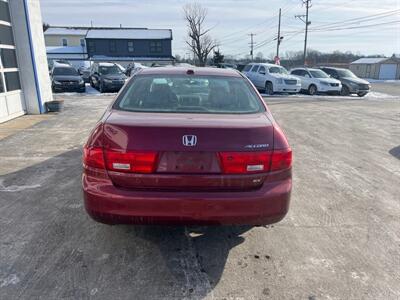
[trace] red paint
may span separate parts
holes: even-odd
[[[84,149],[84,170],[82,180],[86,211],[97,221],[112,224],[124,223],[145,224],[242,224],[256,225],[268,224],[280,221],[288,212],[292,182],[291,170],[292,154],[283,131],[277,125],[264,103],[267,112],[245,115],[162,113],[138,113],[114,110],[111,105],[88,139]],[[232,70],[200,68],[193,71],[197,75],[229,76],[240,77],[240,74]],[[187,74],[187,68],[154,68],[143,70],[140,74]],[[196,135],[198,144],[194,147],[184,146],[181,138],[185,135]]]

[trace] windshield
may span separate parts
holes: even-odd
[[[122,74],[122,73],[121,69],[117,66],[113,65],[115,66],[100,66],[99,69],[99,73],[103,75],[118,74]]]
[[[324,72],[320,70],[309,70],[309,71],[311,74],[313,78],[329,78],[329,76]]]
[[[357,76],[349,70],[344,69],[342,70],[337,70],[337,72],[339,76],[340,77],[344,77],[357,78]]]
[[[287,74],[288,74],[287,70],[285,68],[281,67],[270,67],[269,69],[269,73]]]
[[[58,75],[73,76],[77,76],[79,75],[77,71],[73,68],[66,68],[62,67],[64,68],[55,68],[53,71],[53,75]]]
[[[191,113],[242,114],[257,113],[265,110],[256,93],[247,82],[244,78],[239,78],[216,76],[196,76],[150,75],[145,75],[137,77],[127,88],[126,91],[116,103],[113,108],[124,110],[143,112]]]

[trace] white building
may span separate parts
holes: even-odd
[[[39,114],[45,112],[45,103],[52,100],[52,95],[43,34],[40,4],[38,0],[0,0],[0,123],[25,114]]]

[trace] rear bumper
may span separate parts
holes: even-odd
[[[98,179],[84,173],[82,179],[84,200],[86,211],[96,221],[109,224],[182,224],[227,225],[235,224],[258,225],[264,225],[278,222],[283,219],[288,211],[292,184],[291,176],[272,182],[266,182],[259,190],[240,192],[189,192],[133,191],[115,187],[109,179]]]

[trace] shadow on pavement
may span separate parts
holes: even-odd
[[[15,172],[0,176],[0,213],[2,217],[0,222],[1,246],[0,274],[1,292],[5,299],[25,298],[23,299],[42,298],[52,299],[69,298],[77,299],[95,297],[101,299],[175,299],[190,298],[201,299],[210,294],[221,278],[230,250],[244,241],[241,235],[252,227],[202,227],[196,228],[157,226],[110,226],[96,223],[89,218],[84,210],[81,189],[81,149],[75,149]]]
[[[400,159],[400,146],[396,146],[398,147],[395,147],[390,150],[389,149],[389,153],[398,159]]]

